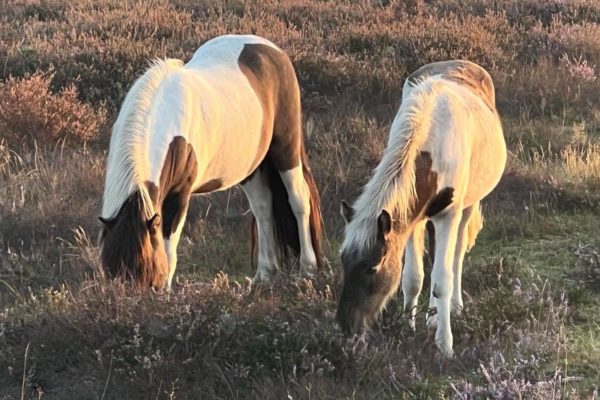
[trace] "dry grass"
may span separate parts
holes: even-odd
[[[465,286],[476,300],[470,301],[464,317],[455,321],[456,345],[461,351],[457,362],[439,363],[431,335],[422,324],[415,333],[409,331],[395,304],[391,306],[381,326],[368,337],[345,339],[333,323],[332,314],[336,297],[330,285],[338,275],[326,270],[314,279],[278,280],[272,288],[252,291],[220,273],[207,284],[185,282],[171,295],[144,294],[118,283],[107,282],[98,274],[96,257],[87,239],[80,235],[78,243],[73,244],[73,256],[90,274],[75,286],[68,285],[28,293],[2,315],[8,326],[20,322],[4,333],[5,342],[11,345],[0,359],[10,372],[0,382],[8,387],[26,374],[28,394],[42,393],[51,398],[80,398],[99,394],[105,381],[110,381],[108,393],[114,398],[164,396],[173,391],[187,398],[321,398],[394,398],[400,395],[421,398],[436,394],[438,385],[423,385],[441,374],[461,375],[476,370],[485,380],[474,385],[471,378],[462,378],[455,382],[454,390],[460,393],[513,396],[518,393],[533,394],[540,399],[567,387],[558,376],[547,378],[541,365],[556,355],[561,358],[563,327],[568,310],[565,299],[540,280],[526,286],[518,279],[518,264],[498,260],[474,268]],[[26,343],[31,347],[30,369],[24,371],[20,357],[13,351],[15,343]],[[85,381],[72,376],[73,361],[78,369],[88,371]],[[510,363],[512,359],[522,360],[517,364]],[[540,382],[536,386],[525,382]],[[11,393],[18,394],[18,386]]]
[[[0,399],[22,398],[361,398],[451,399],[484,398],[597,398],[600,362],[597,221],[600,210],[600,77],[600,5],[595,0],[409,1],[320,1],[182,0],[130,1],[6,0],[0,10],[0,389]],[[255,33],[273,40],[290,54],[300,79],[311,166],[321,190],[331,266],[310,281],[281,275],[273,287],[250,292],[244,278],[251,274],[249,256],[247,203],[238,189],[193,201],[180,248],[179,282],[172,294],[140,293],[121,283],[106,281],[98,267],[95,243],[109,127],[128,88],[154,57],[188,58],[203,41],[223,33]],[[398,107],[404,77],[422,64],[450,58],[468,58],[488,68],[494,78],[510,154],[506,175],[484,206],[486,225],[465,269],[466,312],[454,321],[457,360],[439,360],[430,333],[421,324],[415,333],[409,331],[394,299],[376,330],[366,338],[343,339],[332,321],[339,281],[337,250],[342,224],[337,212],[340,198],[354,199],[385,147],[389,124]]]

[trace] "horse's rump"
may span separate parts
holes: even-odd
[[[406,82],[414,86],[431,76],[440,75],[444,78],[469,88],[484,100],[487,106],[492,110],[496,110],[495,101],[495,92],[493,82],[488,72],[478,65],[472,62],[464,60],[453,60],[449,61],[445,61],[428,64],[420,68],[408,76]]]
[[[310,171],[302,134],[301,119],[300,91],[293,65],[286,54],[266,44],[246,44],[239,58],[240,67],[260,99],[264,114],[263,121],[263,137],[269,137],[268,151],[259,167],[266,175],[273,201],[272,202],[275,238],[283,261],[291,261],[300,255],[300,240],[298,232],[298,224],[290,205],[288,193],[279,173],[295,168],[302,163],[303,175],[310,192],[310,226],[313,249],[317,258],[317,264],[321,261],[320,239],[322,230],[322,222],[318,189]],[[256,222],[253,218],[252,227],[252,257],[254,261],[257,251],[257,241]]]

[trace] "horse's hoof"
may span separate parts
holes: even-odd
[[[300,267],[299,272],[300,277],[307,278],[314,278],[316,271],[316,266],[310,265],[304,265]]]
[[[445,360],[455,359],[455,354],[451,346],[448,348],[444,346],[436,346],[438,347],[439,356],[440,356],[442,361]]]
[[[252,285],[253,287],[258,286],[266,286],[270,285],[271,281],[270,277],[266,276],[261,276],[255,275],[253,279],[252,280]]]
[[[256,273],[252,280],[252,286],[259,285],[267,285],[271,283],[272,279],[272,275],[270,272],[266,271],[263,269],[259,268]]]
[[[451,312],[456,315],[461,315],[463,310],[463,305],[462,301],[452,300],[451,305]]]

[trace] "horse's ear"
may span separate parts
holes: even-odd
[[[161,218],[159,214],[154,214],[154,216],[147,220],[147,224],[149,232],[149,233],[153,235],[157,233],[160,228],[161,220]]]
[[[116,218],[108,219],[101,216],[98,217],[98,218],[104,226],[108,229],[112,228],[114,226],[116,222]]]
[[[341,201],[340,209],[340,213],[342,216],[346,224],[348,224],[352,219],[354,215],[354,209],[344,200]]]
[[[389,213],[384,209],[381,213],[378,218],[378,231],[381,236],[385,239],[387,239],[387,237],[391,231],[392,229],[392,219]]]

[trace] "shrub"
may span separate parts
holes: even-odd
[[[53,75],[39,72],[21,79],[9,78],[4,84],[0,85],[0,128],[3,132],[3,138],[11,145],[15,146],[30,145],[35,142],[43,144],[50,144],[60,140],[74,140],[78,142],[94,139],[105,125],[107,120],[106,111],[101,107],[96,109],[90,105],[80,102],[78,98],[78,92],[74,85],[68,85],[57,93],[53,93],[50,88]]]

